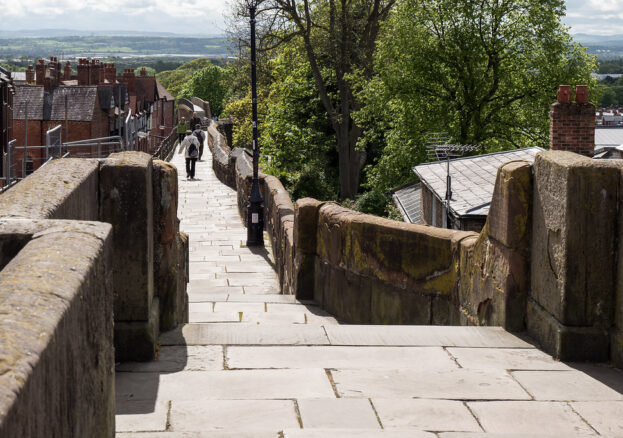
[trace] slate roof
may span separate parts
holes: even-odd
[[[127,103],[129,103],[128,101],[127,90],[127,85],[123,84],[118,84],[113,87],[113,96],[115,100],[115,105],[118,106],[123,106]],[[121,97],[121,105],[118,103],[119,97]]]
[[[55,88],[50,92],[44,92],[43,86],[16,86],[16,90],[14,98],[14,119],[24,120],[25,116],[25,103],[28,102],[28,115],[30,120],[65,120],[65,96],[67,96],[68,108],[67,119],[73,121],[92,121],[98,94],[96,86],[85,86],[59,87]]]
[[[544,150],[538,147],[528,148],[455,159],[450,161],[450,174],[452,178],[452,198],[450,202],[450,209],[456,217],[471,216],[487,216],[493,193],[498,167],[510,161],[521,160],[533,162],[537,153]],[[440,200],[444,200],[446,191],[446,161],[422,164],[412,168],[423,184],[433,192]]]
[[[393,194],[394,202],[399,210],[400,210],[405,222],[420,224],[421,222],[421,187],[420,183],[413,183],[396,190]]]
[[[20,120],[24,120],[26,112],[26,102],[28,102],[28,116],[29,120],[43,120],[44,96],[44,90],[43,86],[38,86],[16,85],[15,90],[13,110],[13,119]]]

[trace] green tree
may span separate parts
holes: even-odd
[[[318,97],[331,126],[339,159],[339,189],[341,198],[354,198],[359,188],[361,171],[366,159],[365,151],[356,147],[361,131],[351,116],[360,106],[353,91],[350,76],[357,68],[361,68],[361,75],[368,78],[372,76],[372,61],[380,24],[388,15],[396,0],[264,0],[259,3],[259,16],[265,20],[258,26],[262,32],[261,47],[269,48],[293,42],[300,44],[302,55],[309,66]],[[244,18],[248,5],[246,0],[241,0],[237,6],[238,14]]]
[[[180,66],[174,70],[163,71],[155,75],[157,79],[174,97],[178,97],[186,84],[191,80],[194,73],[199,70],[210,65],[211,65],[210,61],[204,58],[198,58]]]
[[[375,124],[366,123],[366,141],[386,141],[386,147],[376,163],[384,165],[383,172],[371,172],[370,177],[382,179],[385,172],[394,183],[401,179],[391,177],[393,170],[406,171],[395,163],[383,162],[385,155],[398,159],[408,150],[411,165],[424,159],[424,140],[426,132],[445,131],[456,143],[479,144],[487,151],[535,145],[546,146],[548,137],[548,108],[555,99],[558,84],[594,84],[591,74],[595,67],[595,59],[574,42],[561,22],[565,10],[563,0],[403,0],[385,24],[375,57],[379,79],[361,87],[367,103],[379,99],[383,104],[375,118],[385,120],[380,126],[389,126],[389,132],[379,132]],[[370,116],[364,113],[359,116],[363,125]],[[412,176],[408,172],[402,178]]]
[[[179,96],[188,98],[193,97],[198,97],[209,102],[211,111],[213,115],[220,115],[223,109],[225,98],[227,94],[227,90],[224,79],[225,75],[225,70],[217,65],[210,64],[195,72],[194,72],[190,80],[186,82],[181,91]]]

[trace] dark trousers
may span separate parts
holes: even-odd
[[[181,144],[184,139],[186,134],[184,133],[178,133],[178,139],[180,146]]]
[[[195,174],[195,167],[197,159],[198,158],[186,158],[186,172],[188,176],[189,174],[191,178],[194,178]]]

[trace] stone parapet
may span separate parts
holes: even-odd
[[[20,240],[27,236],[28,241],[0,273],[0,356],[0,437],[70,436],[111,437],[115,435],[114,410],[113,288],[111,275],[113,252],[111,225],[97,222],[4,220],[0,222],[0,235],[7,241],[14,233]]]
[[[309,199],[298,200],[294,206],[277,178],[260,173],[260,185],[264,200],[266,230],[270,234],[283,293],[294,293],[298,299],[313,299],[345,323],[497,325],[513,331],[527,331],[549,352],[558,358],[584,360],[611,360],[623,367],[623,256],[623,215],[618,207],[622,201],[623,181],[621,166],[608,162],[598,162],[570,152],[551,151],[539,153],[534,165],[524,162],[509,162],[499,168],[487,224],[480,234],[407,224],[358,213],[335,204]],[[251,186],[252,161],[243,150],[227,151],[223,135],[214,129],[212,145],[220,158],[213,164],[221,181],[235,181],[242,220],[246,220],[246,208]],[[589,105],[579,102],[572,108],[563,102],[552,108],[563,116],[587,118]]]

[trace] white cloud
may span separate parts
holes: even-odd
[[[566,4],[567,14],[564,21],[571,28],[571,33],[586,33],[598,35],[604,35],[619,34],[623,33],[623,0],[566,0]]]
[[[0,0],[0,21],[3,30],[16,30],[34,28],[64,28],[82,30],[126,30],[172,32],[189,34],[210,33],[222,33],[224,28],[225,2],[218,0],[57,0]]]

